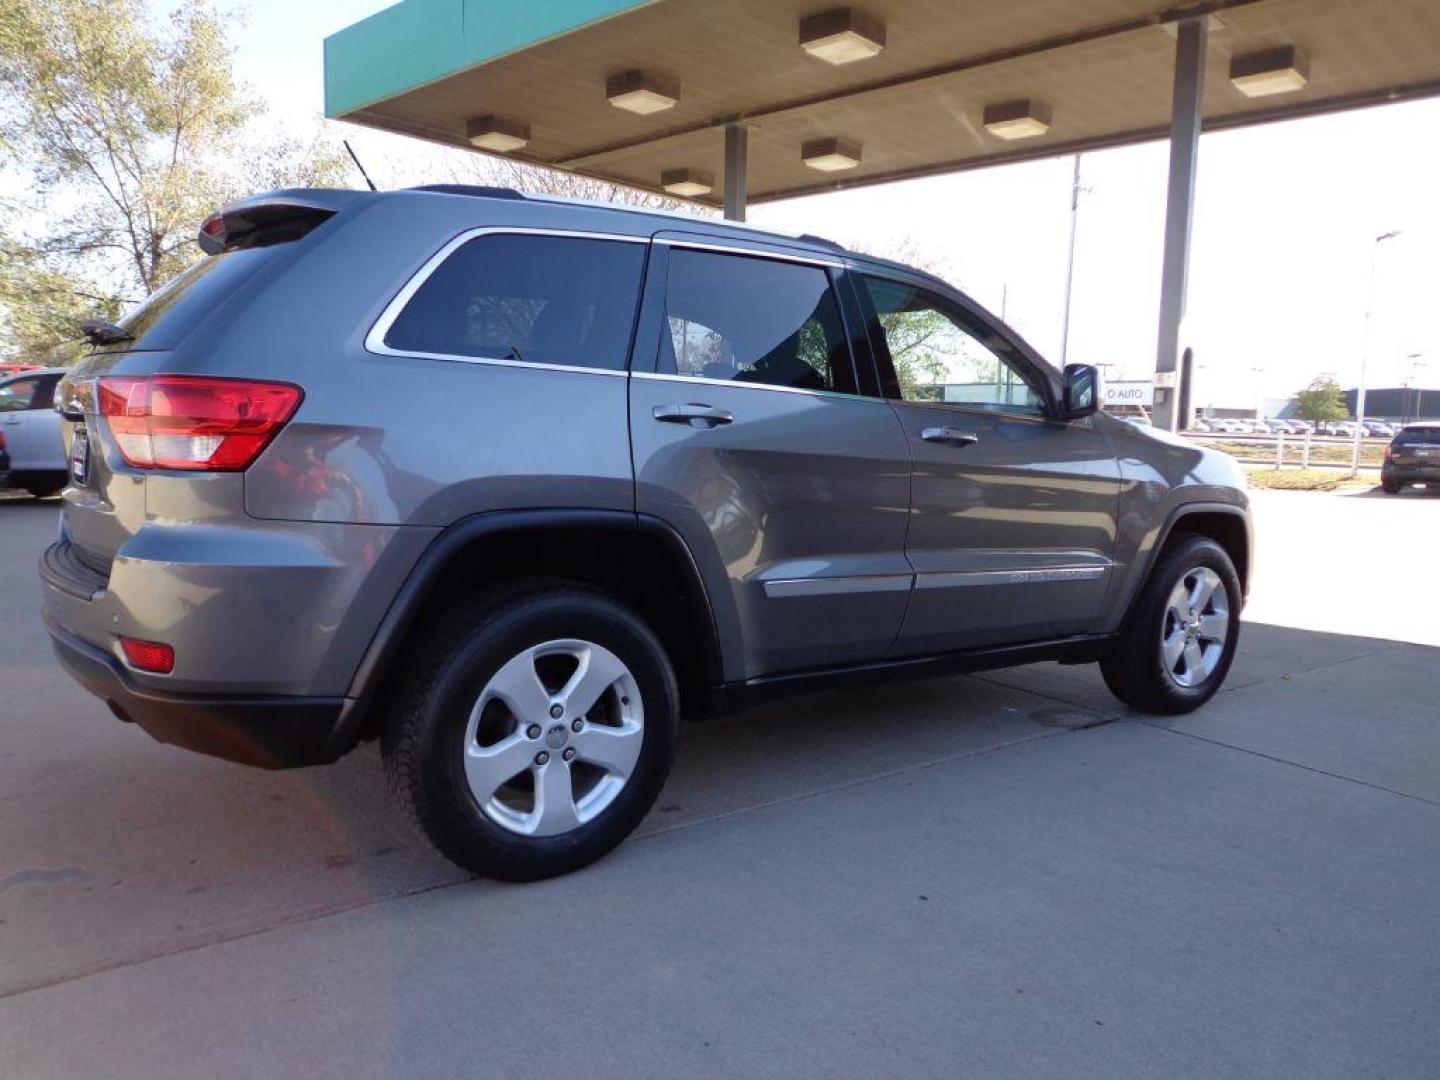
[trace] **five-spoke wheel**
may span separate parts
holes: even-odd
[[[1101,661],[1102,674],[1110,690],[1124,702],[1142,711],[1166,714],[1184,713],[1199,707],[1219,689],[1233,659],[1238,638],[1242,588],[1235,568],[1225,549],[1211,539],[1193,534],[1171,537],[1139,593],[1112,651]]]
[[[632,673],[612,651],[590,641],[561,639],[526,648],[501,667],[483,689],[472,708],[464,736],[465,772],[471,793],[488,818],[510,831],[529,836],[551,836],[569,831],[601,814],[623,790],[639,757],[645,732],[642,696]]]
[[[1225,652],[1225,644],[1229,636],[1229,605],[1227,593],[1218,573],[1207,566],[1197,566],[1180,577],[1169,595],[1161,638],[1161,647],[1166,670],[1179,686],[1189,688],[1200,684],[1214,672]]]
[[[662,787],[672,756],[679,709],[677,686],[666,652],[642,618],[613,599],[583,588],[519,582],[454,605],[405,658],[413,667],[400,705],[382,733],[382,747],[392,781],[433,844],[451,860],[477,873],[514,880],[529,880],[577,869],[613,848],[639,823]]]

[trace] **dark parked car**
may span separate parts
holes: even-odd
[[[1411,484],[1420,483],[1440,485],[1440,423],[1415,423],[1402,428],[1387,447],[1382,464],[1381,485],[1385,493],[1394,494]]]
[[[647,813],[668,774],[678,723],[772,695],[883,677],[939,675],[1044,659],[1099,663],[1112,691],[1141,711],[1185,713],[1214,695],[1233,660],[1251,559],[1244,476],[1228,456],[1100,413],[1097,371],[1079,364],[1056,372],[1009,328],[941,279],[812,238],[774,235],[731,223],[449,186],[385,193],[294,190],[259,196],[221,210],[201,226],[207,257],[114,327],[62,385],[71,471],[60,540],[43,555],[44,619],[65,665],[116,713],[163,741],[270,767],[324,763],[377,736],[392,783],[439,851],[473,872],[524,880],[578,868],[616,845]]]

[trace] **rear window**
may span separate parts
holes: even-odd
[[[1400,431],[1395,438],[1395,442],[1404,445],[1440,445],[1440,427],[1428,427],[1424,428],[1412,428]]]
[[[647,245],[622,241],[541,235],[500,233],[478,237],[457,248],[423,283],[384,335],[388,348],[418,354],[516,360],[523,362],[620,370],[626,366]]]
[[[174,347],[225,299],[264,266],[283,255],[287,245],[273,245],[208,256],[191,265],[122,317],[118,325],[128,332],[135,340],[119,343],[118,349],[168,349]]]

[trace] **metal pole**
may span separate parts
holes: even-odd
[[[1399,229],[1376,236],[1371,251],[1369,280],[1363,326],[1361,364],[1357,393],[1353,439],[1351,477],[1358,476],[1366,399],[1366,380],[1370,342],[1371,320],[1375,289],[1377,259],[1380,243],[1400,235]]]
[[[724,126],[724,215],[725,219],[743,222],[746,216],[748,167],[748,130],[743,123],[731,122]]]
[[[1180,328],[1184,316],[1199,137],[1201,128],[1205,54],[1208,35],[1208,17],[1201,15],[1178,23],[1172,104],[1169,169],[1156,374],[1175,373],[1178,364]],[[1171,388],[1156,408],[1156,425],[1174,431],[1176,416],[1176,388]]]
[[[1071,198],[1070,225],[1062,327],[1061,362],[1062,367],[1066,364],[1068,357],[1068,348],[1078,216],[1078,204],[1080,192],[1081,155],[1076,154],[1074,160]]]

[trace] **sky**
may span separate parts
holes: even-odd
[[[1373,256],[1375,284],[1370,322],[1368,386],[1397,385],[1412,372],[1424,385],[1440,387],[1440,142],[1440,99],[1204,135],[1201,141],[1185,341],[1194,348],[1199,367],[1193,399],[1197,406],[1253,407],[1261,399],[1284,398],[1322,372],[1354,386],[1364,352],[1366,303]],[[1063,158],[909,181],[752,207],[751,223],[790,232],[810,232],[879,253],[901,252],[941,274],[1011,323],[1044,355],[1059,363],[1073,158]],[[1156,143],[1084,155],[1068,360],[1109,365],[1110,377],[1146,378],[1154,369],[1168,148]],[[318,123],[323,107],[322,39],[388,5],[382,0],[250,0],[236,30],[236,72],[269,102],[274,119],[301,130]],[[416,183],[441,172],[454,152],[344,123],[326,122],[352,144],[379,187]],[[1403,235],[1377,246],[1373,238],[1394,229]],[[152,0],[157,13],[171,9],[171,0]]]

